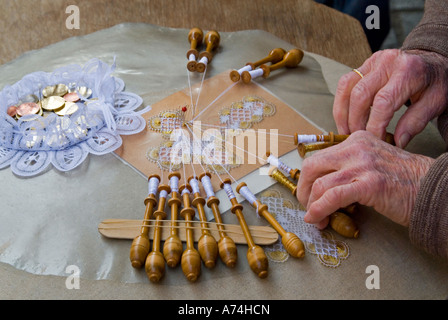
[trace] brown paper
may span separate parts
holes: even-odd
[[[201,88],[201,83],[194,85],[191,92],[196,92],[200,96],[190,96],[190,88],[180,91],[153,105],[151,111],[143,115],[147,123],[153,117],[165,111],[176,111],[185,117],[184,122],[190,123],[193,119],[190,129],[183,128],[189,141],[207,139],[205,132],[212,129],[216,132],[216,127],[229,129],[226,134],[217,134],[219,141],[224,140],[233,133],[232,128],[220,122],[219,111],[226,108],[249,97],[261,98],[269,104],[275,106],[275,114],[264,116],[260,122],[254,123],[247,129],[242,129],[240,135],[245,136],[244,145],[240,138],[235,137],[231,139],[230,149],[228,153],[237,156],[238,166],[224,171],[217,171],[206,165],[213,162],[209,156],[200,161],[188,156],[189,162],[184,163],[183,168],[175,171],[185,172],[186,177],[198,176],[206,170],[212,174],[222,173],[220,179],[231,177],[232,179],[238,180],[257,169],[266,164],[265,158],[268,151],[279,157],[295,150],[293,136],[299,129],[301,134],[318,134],[323,133],[295,110],[262,87],[254,82],[247,84],[240,82],[236,84],[229,79],[229,70],[205,81]],[[116,153],[127,162],[148,177],[153,174],[161,174],[161,167],[156,163],[150,162],[147,157],[147,151],[169,142],[170,135],[155,131],[148,124],[146,130],[139,134],[130,136],[123,136],[123,145]],[[220,183],[219,179],[213,179],[215,190],[220,189]],[[165,169],[167,178],[169,170],[174,171],[171,166]],[[190,104],[199,101],[196,109]],[[182,112],[182,108],[188,106],[187,112]]]

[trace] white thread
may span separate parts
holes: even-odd
[[[157,194],[158,187],[160,182],[158,178],[154,177],[153,177],[149,180],[148,187],[149,192],[150,196],[151,194],[153,195]]]
[[[199,62],[200,63],[204,64],[206,67],[208,64],[208,58],[205,56],[201,58]]]
[[[267,160],[268,163],[275,167],[279,167],[279,159],[274,156],[275,155],[270,155]]]
[[[162,190],[159,195],[159,198],[167,198],[168,194],[169,193],[165,190]]]
[[[189,59],[189,61],[196,61],[196,56],[194,54],[190,54]]]
[[[179,190],[179,186],[178,188],[179,182],[179,180],[178,176],[172,176],[170,180],[170,185],[172,193],[173,192],[178,192]]]
[[[239,84],[236,82],[232,84],[226,89],[214,100],[206,107],[196,116],[189,122],[194,122],[197,118],[209,108],[216,102],[231,89],[236,85]]]
[[[207,196],[207,199],[211,197],[214,197],[215,195],[211,181],[210,177],[206,175],[204,175],[201,180],[202,183]]]
[[[272,166],[276,167],[282,171],[284,173],[289,175],[292,170],[292,169],[277,158],[275,156],[271,155],[270,155],[267,160]]]
[[[192,187],[193,193],[200,193],[199,184],[197,179],[195,178],[191,178],[189,182],[191,187]]]
[[[224,186],[223,187],[227,195],[230,200],[236,198],[236,196],[235,196],[230,184],[224,184]]]
[[[241,75],[241,74],[246,71],[250,72],[248,71],[252,71],[252,67],[250,65],[246,65],[246,66],[236,71]]]
[[[249,189],[247,186],[243,186],[243,187],[239,189],[239,192],[249,203],[254,204],[257,202],[257,199]]]
[[[188,188],[184,188],[182,192],[182,196],[185,194],[190,194],[190,190],[189,192]]]
[[[260,68],[258,68],[249,72],[250,74],[252,79],[255,79],[259,77],[263,76],[264,72],[264,70]]]
[[[318,141],[316,135],[298,135],[297,138],[297,140],[299,144],[303,143],[305,144],[310,143],[314,143]]]

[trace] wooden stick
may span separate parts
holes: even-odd
[[[138,236],[144,221],[140,220],[118,219],[105,219],[98,226],[98,230],[101,235],[109,239],[122,240],[131,240]],[[279,235],[271,226],[248,226],[254,241],[257,245],[264,246],[273,245],[278,241]],[[161,230],[162,228],[161,240],[166,241],[171,235],[172,229],[175,228],[178,232],[179,239],[183,242],[187,241],[186,231],[187,227],[185,221],[176,220],[176,226],[172,227],[172,221],[162,221]],[[223,224],[227,234],[232,237],[235,243],[239,245],[246,245],[248,244],[240,225]],[[219,237],[219,232],[218,225],[210,222],[208,222],[209,230],[214,237]],[[192,230],[201,230],[201,228],[193,226],[201,222],[198,221],[190,221],[188,228]],[[201,233],[193,233],[193,241],[198,243]],[[149,226],[150,232],[148,239],[153,240],[153,235],[152,233],[154,226]]]

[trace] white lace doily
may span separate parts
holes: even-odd
[[[5,87],[0,93],[0,169],[10,167],[13,173],[19,176],[28,177],[37,175],[45,171],[51,165],[59,171],[70,171],[77,167],[85,160],[89,153],[96,155],[103,155],[114,151],[122,145],[121,135],[131,135],[142,131],[146,126],[145,119],[141,116],[146,110],[136,111],[143,103],[142,98],[135,94],[124,91],[125,85],[121,79],[112,76],[115,65],[110,66],[96,59],[90,61],[84,66],[72,65],[61,68],[51,73],[37,72],[28,75],[14,85]],[[27,116],[17,120],[8,115],[7,111],[10,106],[18,104],[24,96],[39,93],[44,87],[59,84],[65,84],[70,87],[85,86],[92,90],[92,95],[82,104],[77,112],[68,116],[58,116],[54,114],[44,117],[34,115],[32,120]]]
[[[286,201],[278,194],[274,191],[269,191],[270,196],[264,196],[260,198],[262,203],[268,205],[270,211],[281,225],[287,230],[297,235],[304,243],[307,252],[317,256],[320,262],[324,265],[333,268],[340,266],[341,260],[347,259],[350,254],[350,250],[347,244],[342,241],[334,239],[333,235],[326,231],[320,231],[315,226],[304,222],[305,211],[290,206],[285,205]],[[288,260],[289,256],[282,244],[280,239],[276,244],[264,248],[270,261],[279,262],[284,262]],[[278,196],[271,196],[273,194]]]

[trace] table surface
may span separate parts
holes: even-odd
[[[358,21],[347,15],[310,0],[284,0],[280,1],[264,0],[247,1],[235,0],[217,1],[195,0],[166,0],[162,1],[144,0],[123,1],[119,0],[80,0],[75,2],[80,12],[80,29],[66,29],[66,21],[69,16],[66,12],[66,8],[73,3],[69,0],[41,1],[18,0],[14,1],[0,0],[1,7],[0,16],[0,64],[7,62],[30,50],[38,49],[70,37],[84,35],[125,22],[140,22],[175,28],[190,28],[197,26],[206,30],[215,29],[222,32],[231,32],[243,30],[264,30],[301,49],[324,56],[353,68],[360,66],[370,55],[371,51],[362,27]]]
[[[65,8],[72,2],[63,0],[40,2],[39,6],[27,0],[0,0],[3,8],[0,12],[0,31],[4,40],[0,43],[1,63],[6,62],[29,50],[38,49],[53,43],[57,44],[24,56],[1,67],[2,82],[18,81],[21,76],[14,73],[15,67],[30,72],[68,62],[57,55],[66,50],[64,39],[72,38],[68,45],[74,48],[82,47],[83,40],[93,46],[91,54],[100,53],[101,57],[110,61],[114,53],[94,44],[102,42],[97,38],[108,33],[99,33],[88,38],[74,38],[113,26],[121,22],[144,22],[159,26],[188,29],[193,26],[230,32],[249,29],[259,29],[267,31],[284,41],[273,39],[268,34],[253,33],[260,41],[254,53],[258,56],[266,51],[268,46],[287,43],[302,48],[319,62],[330,92],[334,93],[338,78],[353,67],[359,66],[371,53],[361,27],[357,21],[341,13],[307,0],[271,2],[265,1],[155,1],[137,0],[130,2],[115,0],[76,1],[81,13],[81,30],[69,30],[65,28]],[[267,281],[259,281],[248,271],[243,254],[238,268],[232,271],[221,267],[211,272],[204,271],[200,282],[193,285],[173,282],[180,275],[174,271],[167,273],[166,283],[153,287],[145,281],[133,283],[111,280],[98,281],[81,277],[81,290],[67,290],[64,276],[32,274],[7,263],[0,263],[0,299],[159,299],[206,299],[211,297],[221,299],[428,299],[444,299],[448,296],[446,262],[433,258],[409,244],[407,230],[397,226],[377,214],[371,212],[362,216],[363,239],[349,243],[354,253],[341,267],[334,270],[326,269],[311,257],[301,261],[289,260],[285,263],[272,265],[272,273]],[[53,171],[30,181],[14,177],[9,168],[0,171],[1,178],[12,188],[27,188],[56,181],[69,189],[73,182],[81,182],[88,173],[91,179],[104,184],[117,180],[128,188],[122,192],[135,202],[134,211],[141,213],[141,190],[146,190],[146,181],[114,157],[91,157],[84,171],[75,172],[72,176],[59,174]],[[137,70],[130,57],[126,60],[124,55],[119,56],[119,68],[130,72],[122,74],[133,92],[143,95],[146,104],[155,102],[169,92],[146,88],[146,82],[138,81],[149,69]],[[409,146],[410,150],[435,157],[443,151],[443,144],[434,127],[430,126]],[[335,130],[331,119],[331,103],[325,103],[313,115],[315,123],[328,130]],[[381,290],[369,290],[365,288],[366,267],[373,264],[381,269]],[[108,215],[119,210],[125,211],[130,202],[122,203],[112,202],[100,204],[97,214]],[[222,53],[222,66],[220,60],[215,60],[216,72],[235,63],[234,51],[227,46]],[[104,242],[97,233],[84,240],[99,242],[107,249],[103,254],[114,252],[118,245],[125,253],[129,245]],[[5,212],[13,212],[14,208],[34,209],[32,201],[12,202],[0,196],[0,200],[7,204]],[[173,40],[184,36],[185,30],[155,29],[147,34],[168,35]],[[117,269],[128,260],[124,254],[106,259],[114,263],[109,268]],[[239,44],[252,35],[251,31],[234,35],[226,34],[227,39],[235,39]],[[45,66],[36,62],[42,62],[45,54],[57,60]],[[171,53],[173,47],[151,38]],[[101,193],[104,199],[114,200],[105,188]],[[244,48],[241,60],[251,57],[249,49]],[[99,221],[93,215],[90,228],[95,229]],[[105,166],[110,166],[111,176],[102,175]],[[148,55],[157,56],[156,48],[149,47]],[[290,103],[294,101],[294,92],[284,98]],[[0,244],[0,257],[9,244]],[[166,78],[160,85],[180,81]],[[43,197],[37,207],[45,212]],[[147,30],[143,25],[136,29]],[[79,51],[83,56],[88,51]],[[156,63],[149,62],[149,68]],[[127,26],[114,29],[119,31]]]
[[[347,241],[351,251],[351,256],[336,269],[323,267],[314,256],[309,254],[303,260],[290,259],[284,263],[271,263],[269,279],[261,280],[256,278],[247,266],[244,247],[240,246],[238,267],[230,270],[219,263],[215,270],[204,270],[198,283],[188,284],[179,269],[168,270],[163,282],[156,286],[149,284],[144,273],[133,271],[128,260],[129,243],[104,239],[98,233],[97,226],[105,218],[127,218],[142,219],[142,199],[147,195],[147,181],[111,154],[99,157],[92,156],[80,169],[65,174],[52,170],[32,179],[24,179],[14,176],[9,168],[0,171],[2,186],[0,200],[2,204],[0,231],[0,257],[2,262],[0,266],[0,298],[12,299],[211,299],[355,299],[444,299],[448,296],[446,262],[432,257],[410,244],[406,229],[396,225],[369,209],[357,218],[362,230],[362,237],[355,241]],[[179,73],[180,68],[184,70],[186,59],[182,47],[188,29],[171,29],[142,24],[121,25],[79,38],[72,38],[30,53],[0,67],[1,85],[14,83],[26,74],[36,70],[50,71],[59,66],[74,62],[81,63],[94,57],[110,62],[116,54],[118,76],[124,80],[129,91],[141,95],[146,106],[186,87],[186,72]],[[329,131],[335,130],[330,112],[337,79],[351,68],[320,56],[306,53],[302,68],[293,70],[260,82],[265,87],[321,127]],[[245,31],[222,34],[223,45],[210,70],[210,77],[225,71],[230,67],[250,59],[255,51],[257,56],[275,47],[291,48],[291,45],[263,31]],[[433,125],[429,127],[411,143],[408,150],[434,157],[444,151],[444,144]],[[67,290],[65,267],[69,264],[79,265],[83,271],[79,290]],[[381,290],[368,290],[365,284],[368,265],[377,265],[381,271]],[[322,85],[308,92],[304,87],[311,84],[309,74],[319,75]],[[160,61],[166,61],[161,52],[170,52],[173,60],[162,72]],[[29,196],[17,202],[16,189]],[[250,223],[263,223],[249,213]],[[234,215],[224,215],[224,221],[234,221]],[[308,94],[308,105],[298,94]],[[139,280],[130,283],[121,279]],[[245,202],[247,213],[252,212]],[[311,97],[321,92],[319,97]]]

